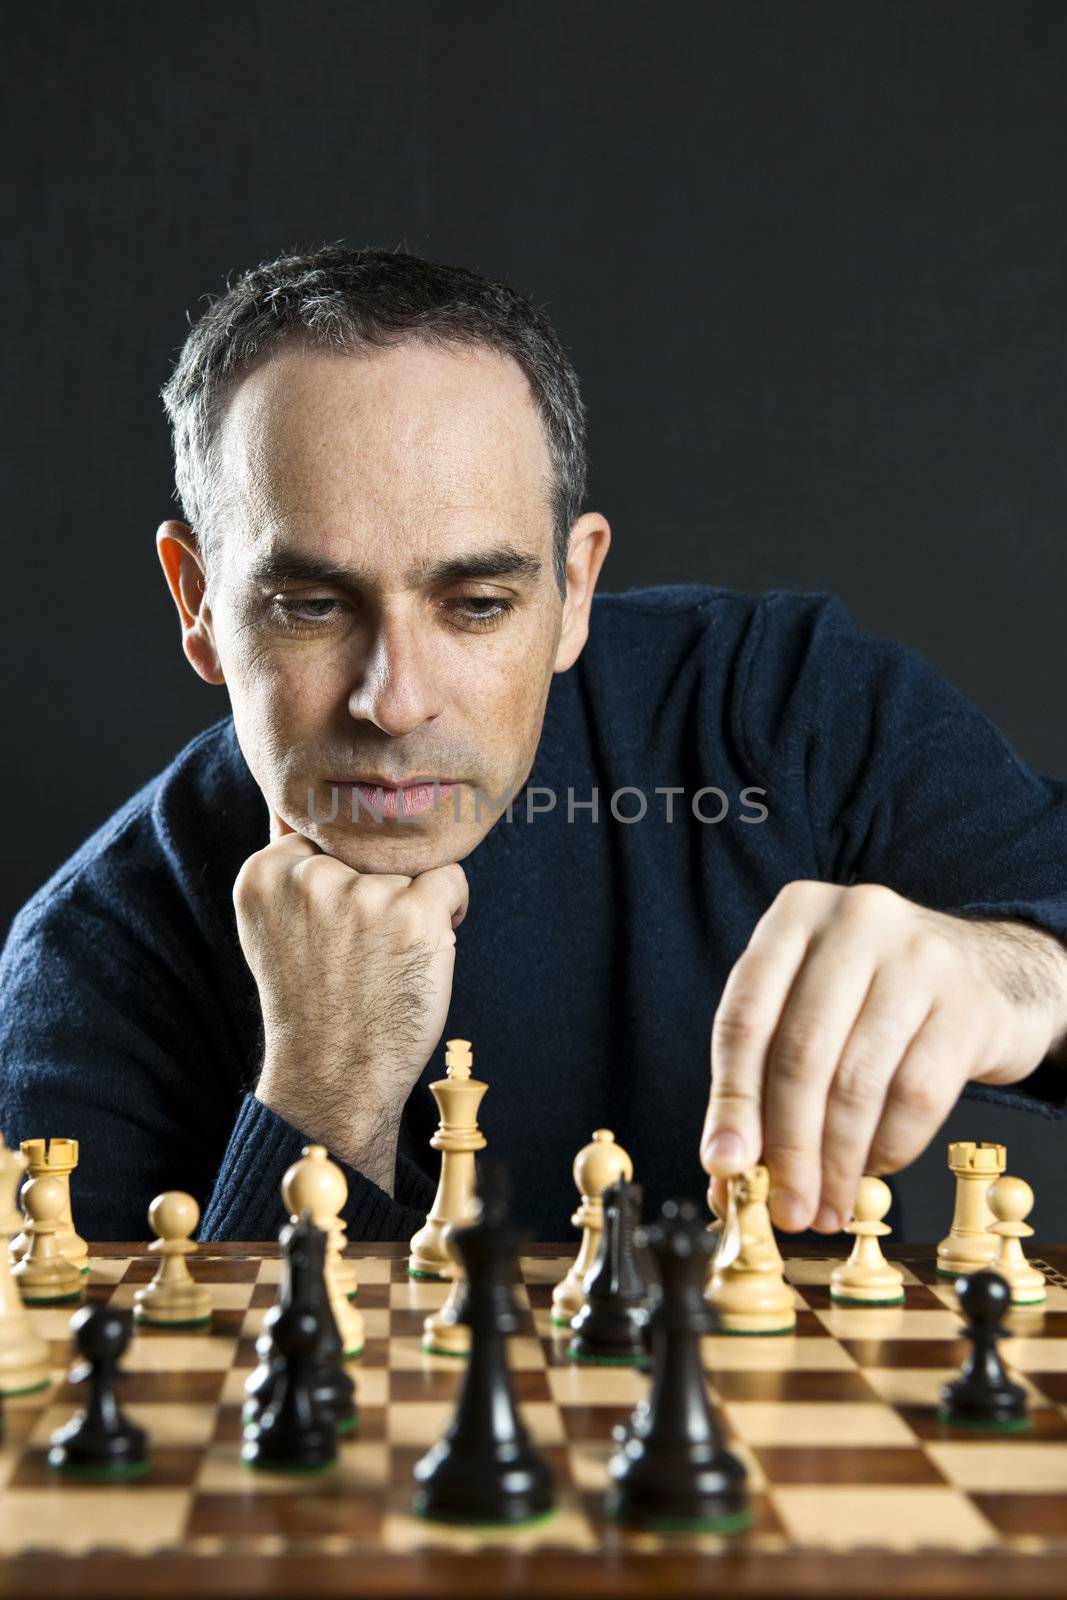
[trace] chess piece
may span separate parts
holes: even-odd
[[[193,1280],[186,1258],[198,1248],[190,1237],[199,1222],[200,1210],[194,1197],[182,1191],[170,1191],[156,1197],[149,1206],[148,1219],[156,1238],[147,1248],[160,1257],[154,1280],[134,1293],[134,1320],[164,1326],[202,1325],[211,1322],[212,1302],[209,1289]]]
[[[1029,1427],[1025,1390],[1009,1378],[996,1347],[1004,1332],[1000,1325],[1011,1304],[1011,1290],[1007,1280],[987,1268],[957,1279],[956,1291],[966,1323],[962,1331],[973,1346],[959,1377],[942,1388],[939,1420],[957,1425],[1018,1431]]]
[[[355,1291],[355,1266],[341,1255],[346,1236],[346,1225],[339,1214],[347,1199],[347,1183],[341,1168],[329,1159],[324,1145],[310,1145],[303,1148],[302,1158],[289,1167],[283,1177],[281,1187],[283,1203],[294,1223],[305,1210],[326,1236],[324,1278],[331,1308],[341,1340],[343,1358],[353,1358],[362,1352],[365,1340],[363,1315],[350,1302],[349,1295]]]
[[[59,1303],[78,1300],[84,1280],[80,1269],[60,1253],[57,1242],[57,1234],[64,1203],[64,1188],[60,1179],[49,1174],[27,1180],[22,1193],[22,1201],[27,1215],[29,1244],[22,1257],[11,1270],[24,1300],[29,1305]]]
[[[475,1153],[485,1148],[486,1141],[477,1124],[478,1108],[489,1085],[472,1077],[472,1055],[470,1041],[455,1039],[447,1041],[445,1078],[429,1085],[440,1112],[440,1124],[429,1144],[442,1154],[438,1189],[425,1224],[411,1238],[408,1270],[411,1277],[445,1278],[450,1260],[442,1237],[447,1224],[464,1225],[471,1217],[474,1203]]]
[[[241,1457],[249,1466],[277,1470],[306,1470],[330,1466],[337,1458],[336,1428],[331,1416],[318,1408],[315,1398],[315,1352],[321,1336],[320,1315],[314,1304],[291,1299],[272,1324],[273,1343],[280,1362],[270,1401],[255,1420],[245,1424]],[[300,1221],[292,1227],[289,1251],[293,1256],[305,1247]]]
[[[618,1365],[645,1365],[647,1360],[648,1289],[635,1248],[635,1229],[640,1215],[641,1187],[620,1179],[604,1189],[601,1198],[604,1215],[604,1225],[598,1255],[584,1283],[584,1303],[574,1318],[567,1354],[574,1361]]]
[[[71,1476],[109,1479],[142,1476],[148,1469],[147,1438],[145,1430],[128,1421],[120,1409],[115,1393],[119,1361],[127,1348],[133,1331],[133,1312],[111,1306],[84,1306],[74,1314],[69,1327],[83,1360],[70,1371],[70,1383],[89,1383],[87,1404],[66,1424],[51,1434],[48,1465]]]
[[[295,1224],[286,1224],[279,1236],[285,1263],[277,1300],[268,1310],[255,1346],[260,1363],[246,1381],[242,1417],[245,1424],[258,1423],[286,1377],[286,1354],[274,1341],[274,1327],[294,1304],[301,1310],[311,1308],[317,1319],[317,1339],[311,1355],[313,1404],[318,1418],[332,1423],[338,1435],[354,1431],[358,1422],[353,1379],[342,1366],[341,1341],[325,1284],[324,1269],[326,1237],[305,1212]],[[293,1355],[300,1353],[302,1335],[296,1332]]]
[[[994,1179],[1005,1171],[1006,1147],[1000,1144],[959,1141],[948,1146],[948,1165],[957,1180],[954,1214],[949,1234],[937,1247],[937,1273],[942,1276],[955,1277],[989,1266],[998,1249],[998,1238],[988,1230],[993,1218],[987,1202],[987,1191]]]
[[[1034,1230],[1025,1220],[1033,1207],[1034,1199],[1033,1190],[1024,1179],[1003,1174],[991,1184],[987,1192],[987,1202],[995,1219],[988,1231],[999,1238],[999,1249],[990,1267],[1009,1283],[1013,1305],[1039,1305],[1047,1299],[1046,1281],[1043,1275],[1026,1260],[1022,1246],[1022,1239],[1033,1235]]]
[[[905,1300],[902,1271],[886,1261],[878,1240],[892,1231],[883,1220],[892,1203],[892,1193],[888,1185],[877,1176],[865,1175],[860,1179],[854,1204],[853,1218],[843,1230],[853,1235],[856,1242],[847,1261],[834,1267],[831,1274],[831,1297],[835,1302],[874,1305],[902,1304]]]
[[[461,1314],[470,1329],[470,1349],[455,1415],[445,1434],[414,1466],[416,1489],[413,1506],[417,1514],[448,1521],[512,1524],[545,1514],[554,1506],[552,1471],[530,1439],[517,1409],[507,1357],[506,1341],[523,1323],[511,1286],[517,1250],[524,1236],[509,1221],[506,1183],[501,1168],[487,1164],[480,1169],[476,1221],[453,1229],[452,1241],[469,1280]]]
[[[57,1221],[56,1243],[61,1254],[84,1274],[88,1273],[88,1244],[76,1233],[71,1212],[70,1177],[78,1163],[79,1149],[77,1140],[63,1138],[21,1140],[20,1149],[27,1159],[29,1178],[48,1176],[58,1179],[63,1189],[63,1202]],[[12,1259],[22,1259],[29,1242],[28,1231],[23,1230],[10,1243]]]
[[[775,1334],[792,1332],[796,1323],[794,1296],[784,1277],[783,1261],[774,1236],[768,1208],[769,1172],[766,1166],[756,1165],[727,1180],[733,1192],[739,1253],[721,1267],[715,1262],[704,1294],[716,1313],[718,1330],[725,1333],[752,1334]],[[708,1234],[709,1246],[714,1247],[715,1234]]]
[[[662,1292],[651,1313],[652,1381],[648,1404],[638,1408],[609,1462],[610,1489],[604,1509],[610,1518],[638,1528],[702,1529],[722,1533],[737,1532],[751,1523],[744,1464],[725,1448],[709,1396],[701,1359],[701,1337],[715,1331],[715,1319],[703,1296],[708,1261],[716,1243],[692,1202],[666,1202],[659,1222],[642,1231],[654,1258]]]
[[[461,1314],[467,1290],[466,1276],[452,1239],[452,1224],[444,1229],[444,1244],[449,1257],[448,1275],[450,1280],[449,1292],[442,1306],[424,1318],[422,1348],[429,1353],[465,1357],[469,1353],[470,1331]]]
[[[566,1274],[553,1290],[551,1320],[558,1325],[569,1326],[584,1303],[584,1282],[597,1256],[603,1228],[602,1194],[605,1188],[619,1179],[630,1181],[633,1175],[632,1161],[626,1151],[616,1143],[613,1131],[598,1128],[593,1134],[592,1140],[578,1152],[573,1164],[573,1178],[581,1196],[580,1205],[571,1218],[572,1225],[582,1230],[582,1238],[576,1258]]]
[[[27,1159],[23,1152],[9,1150],[0,1134],[0,1395],[10,1396],[46,1387],[49,1381],[49,1352],[47,1343],[35,1330],[12,1275],[6,1246],[12,1235],[21,1227],[22,1219],[14,1203],[15,1186],[26,1169]]]

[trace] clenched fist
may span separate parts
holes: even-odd
[[[245,860],[234,884],[233,897],[241,946],[258,988],[264,1027],[264,1063],[255,1094],[262,1103],[392,1194],[398,1132],[404,1103],[441,1037],[450,1005],[455,955],[455,932],[468,910],[468,884],[461,866],[452,863],[412,877],[357,872],[321,850],[270,811],[270,843]]]

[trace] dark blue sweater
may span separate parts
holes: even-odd
[[[1028,768],[987,718],[910,649],[863,633],[834,596],[771,591],[759,598],[716,587],[678,585],[595,597],[588,643],[573,669],[553,679],[542,736],[524,793],[463,863],[470,885],[470,911],[458,931],[453,1000],[443,1036],[472,1040],[476,1073],[489,1081],[481,1124],[510,1167],[519,1213],[536,1238],[570,1238],[573,1156],[595,1128],[608,1125],[631,1152],[650,1208],[671,1194],[703,1195],[697,1147],[708,1093],[710,1025],[726,978],[771,899],[791,879],[880,882],[932,908],[1022,918],[1067,938],[1067,785]],[[305,1138],[251,1097],[262,1049],[258,997],[238,943],[231,889],[243,859],[267,842],[266,809],[227,718],[201,734],[82,845],[18,913],[0,960],[0,1125],[10,1143],[32,1135],[69,1135],[82,1141],[75,1213],[90,1239],[143,1237],[147,1204],[158,1191],[181,1187],[200,1198],[202,1238],[271,1238],[282,1221],[278,1182]],[[351,1237],[407,1238],[433,1196],[438,1158],[428,1147],[436,1112],[425,1085],[443,1072],[443,1042],[406,1105],[394,1198],[349,1168]],[[968,1093],[1060,1117],[1067,1098],[1064,1070],[1047,1060],[1012,1092],[969,1088]],[[577,806],[598,794],[599,821],[584,807],[567,816],[568,788]],[[668,824],[665,786],[679,787]]]

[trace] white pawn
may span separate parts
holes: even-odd
[[[453,1228],[450,1224],[445,1227],[443,1238],[446,1251],[451,1260],[447,1271],[450,1281],[449,1293],[441,1307],[427,1316],[424,1321],[422,1348],[429,1353],[463,1357],[469,1355],[470,1341],[470,1328],[456,1318],[466,1291],[466,1275],[457,1253],[452,1237]]]
[[[1012,1303],[1022,1305],[1040,1304],[1046,1300],[1046,1283],[1043,1275],[1027,1262],[1022,1247],[1022,1239],[1033,1235],[1034,1229],[1024,1221],[1035,1203],[1032,1187],[1023,1179],[1003,1174],[991,1184],[987,1192],[987,1201],[995,1219],[987,1231],[999,1237],[998,1252],[989,1267],[1004,1277],[1011,1286]]]
[[[343,1260],[341,1252],[346,1236],[346,1227],[339,1214],[347,1200],[348,1188],[343,1172],[328,1156],[325,1146],[311,1145],[303,1147],[303,1156],[284,1173],[281,1187],[283,1203],[294,1222],[305,1210],[310,1214],[312,1222],[327,1234],[323,1274],[330,1306],[337,1324],[345,1360],[363,1352],[365,1340],[363,1315],[351,1303],[343,1287]]]
[[[9,1237],[22,1228],[22,1219],[14,1203],[14,1186],[26,1169],[27,1159],[23,1153],[9,1150],[0,1134],[0,1395],[9,1396],[45,1387],[49,1380],[49,1352],[47,1344],[34,1328],[11,1275],[6,1248]]]
[[[58,1177],[42,1175],[31,1179],[23,1186],[22,1201],[27,1217],[26,1233],[28,1244],[24,1254],[11,1270],[26,1304],[43,1304],[76,1300],[80,1296],[83,1280],[80,1269],[65,1258],[60,1251],[57,1241],[67,1197],[64,1185]]]
[[[552,1297],[551,1322],[567,1327],[584,1304],[584,1281],[597,1256],[604,1225],[602,1195],[604,1189],[621,1178],[629,1182],[633,1176],[632,1161],[627,1152],[616,1143],[614,1133],[606,1128],[593,1132],[592,1140],[579,1151],[573,1162],[572,1175],[581,1197],[580,1205],[571,1218],[572,1225],[582,1230],[582,1238],[576,1258],[561,1281],[555,1286]]]
[[[853,1218],[843,1229],[854,1236],[855,1243],[847,1261],[834,1267],[831,1276],[831,1298],[836,1301],[878,1305],[902,1304],[905,1300],[902,1270],[886,1262],[878,1240],[892,1231],[883,1220],[893,1200],[889,1185],[876,1176],[866,1175],[860,1179],[854,1204]]]
[[[199,1222],[200,1210],[194,1197],[182,1191],[170,1191],[155,1197],[148,1210],[148,1222],[157,1237],[147,1248],[159,1256],[159,1264],[152,1282],[134,1293],[134,1315],[137,1320],[161,1326],[173,1326],[207,1323],[213,1315],[210,1290],[194,1282],[186,1258],[199,1248],[190,1237]]]

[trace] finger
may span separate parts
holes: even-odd
[[[769,1048],[764,1081],[764,1160],[770,1171],[771,1187],[769,1199],[772,1221],[790,1232],[810,1226],[818,1204],[821,1186],[823,1129],[828,1094],[837,1063],[865,1001],[873,977],[873,959],[866,947],[855,948],[854,934],[839,927],[811,945],[786,1002],[781,1021]]]
[[[465,918],[469,905],[469,884],[465,873],[459,863],[450,863],[443,867],[431,869],[415,876],[406,894],[434,905],[439,905],[442,893],[449,913],[452,929],[458,927]]]
[[[957,1102],[968,1075],[969,1052],[964,1041],[961,1054],[961,1035],[964,1031],[958,1011],[935,1005],[910,1045],[891,1084],[885,1106],[871,1142],[867,1170],[875,1173],[894,1172],[908,1165],[927,1147]]]
[[[913,1041],[922,1028],[931,1007],[930,996],[921,984],[905,980],[900,969],[887,966],[878,969],[854,1026],[840,1054],[826,1104],[819,1175],[821,1186],[815,1225],[820,1231],[837,1232],[852,1215],[859,1180],[868,1169],[870,1147],[894,1080]]]
[[[796,925],[780,929],[775,937],[762,937],[762,921],[728,976],[711,1028],[711,1079],[708,1104],[701,1142],[701,1161],[707,1172],[723,1176],[737,1174],[759,1159],[762,1146],[761,1104],[765,1053],[806,946],[807,933]]]

